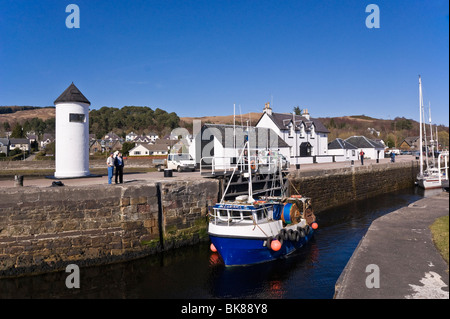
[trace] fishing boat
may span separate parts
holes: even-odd
[[[247,165],[249,170],[245,175],[248,179],[248,195],[241,195],[230,201],[224,200],[228,185],[220,202],[213,206],[209,215],[208,233],[211,241],[211,251],[217,251],[226,266],[238,266],[262,263],[285,257],[306,244],[311,238],[318,227],[312,206],[311,199],[300,195],[286,196],[283,191],[277,196],[262,196],[255,199],[252,190],[252,174],[251,165]],[[241,152],[238,162],[251,162],[244,157],[244,152]],[[249,143],[247,139],[245,146],[248,150],[247,154],[250,154]],[[280,169],[282,164],[280,160]]]
[[[425,160],[426,166],[425,170],[423,167],[424,159],[423,134],[427,140],[426,133],[425,119],[424,112],[423,102],[422,85],[421,78],[419,75],[419,93],[420,115],[420,135],[419,139],[420,161],[419,167],[420,171],[418,175],[417,174],[416,184],[422,188],[426,189],[441,188],[442,186],[442,181],[448,179],[446,172],[440,167],[441,155],[438,159],[438,167],[436,167],[434,159],[434,153],[432,133],[431,122],[431,109],[430,112],[429,118],[430,124],[430,144],[432,147],[431,154],[433,155],[431,162],[428,158],[429,149],[425,144],[425,152],[426,158]],[[442,154],[447,157],[445,157],[445,161],[447,164],[448,152]]]

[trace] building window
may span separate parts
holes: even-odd
[[[69,116],[69,122],[84,123],[85,121],[85,116],[84,114],[80,114],[70,113]]]

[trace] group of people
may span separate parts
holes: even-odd
[[[124,161],[122,155],[122,153],[118,151],[115,152],[110,154],[111,155],[107,158],[108,178],[108,184],[112,184],[112,180],[114,173],[114,167],[115,169],[115,184],[119,183],[123,183],[123,173]]]

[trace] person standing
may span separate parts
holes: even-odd
[[[112,183],[112,179],[114,171],[114,164],[113,153],[111,153],[109,157],[107,159],[106,164],[107,162],[108,176],[108,184],[110,184]]]
[[[392,150],[390,155],[391,159],[391,162],[394,163],[395,161],[395,157],[396,155]]]
[[[360,153],[359,153],[361,161],[361,165],[364,165],[364,156],[365,154],[362,149],[361,149]]]
[[[120,184],[121,183],[123,183],[123,171],[124,163],[123,159],[122,154],[120,151],[115,158],[114,163],[115,169],[116,167],[115,176],[115,183],[117,184],[119,179]]]

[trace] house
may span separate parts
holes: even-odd
[[[96,154],[94,153],[102,152],[102,147],[101,143],[97,140],[95,140],[90,142],[89,150],[89,154],[92,155]]]
[[[10,141],[10,145],[9,149],[10,151],[16,149],[14,148],[18,148],[21,150],[25,152],[29,152],[30,150],[30,141],[26,138],[11,138]]]
[[[150,138],[146,136],[140,135],[141,136],[137,136],[131,141],[137,144],[148,144],[152,141],[151,140]]]
[[[250,143],[250,155],[254,157],[257,153],[261,154],[264,151],[276,151],[285,156],[289,154],[289,145],[282,140],[274,131],[268,128],[258,127],[249,127],[218,124],[204,124],[199,132],[193,140],[189,148],[189,152],[196,162],[209,165],[213,162],[217,165],[221,165],[228,166],[236,163],[242,151],[246,141],[248,139]]]
[[[363,136],[353,136],[346,139],[345,142],[349,143],[353,145],[358,148],[358,155],[361,150],[365,153],[364,157],[370,159],[379,159],[384,158],[385,145],[377,141],[369,139]]]
[[[136,133],[132,132],[131,132],[127,134],[125,138],[126,141],[129,142],[133,141],[138,135]]]
[[[129,156],[140,156],[159,155],[167,155],[169,151],[169,147],[167,145],[163,144],[139,144],[129,151]]]
[[[53,134],[48,133],[44,133],[42,140],[41,139],[40,144],[41,148],[45,148],[46,146],[47,145],[55,141],[55,138]]]
[[[118,135],[113,132],[111,132],[107,133],[104,137],[103,140],[112,142],[113,141],[119,140],[121,138]]]
[[[304,111],[302,115],[286,113],[273,113],[269,103],[266,103],[263,114],[256,124],[256,127],[262,127],[270,129],[277,133],[285,143],[289,145],[289,152],[288,157],[293,164],[310,163],[314,161],[322,161],[318,158],[322,156],[324,161],[331,161],[333,157],[328,157],[328,138],[329,130],[317,119],[312,118],[306,109]]]
[[[150,140],[153,144],[158,138],[159,140],[159,138],[158,134],[154,132],[151,132],[146,135]]]
[[[357,147],[349,142],[345,141],[340,138],[335,139],[335,140],[328,144],[328,154],[330,155],[334,155],[335,159],[333,159],[337,162],[344,161],[358,160],[358,154],[359,152]]]
[[[399,147],[400,149],[405,150],[419,150],[420,146],[420,136],[414,136],[412,137],[406,137],[402,142]]]
[[[9,153],[10,140],[7,138],[0,138],[0,153],[6,154],[7,157]]]

